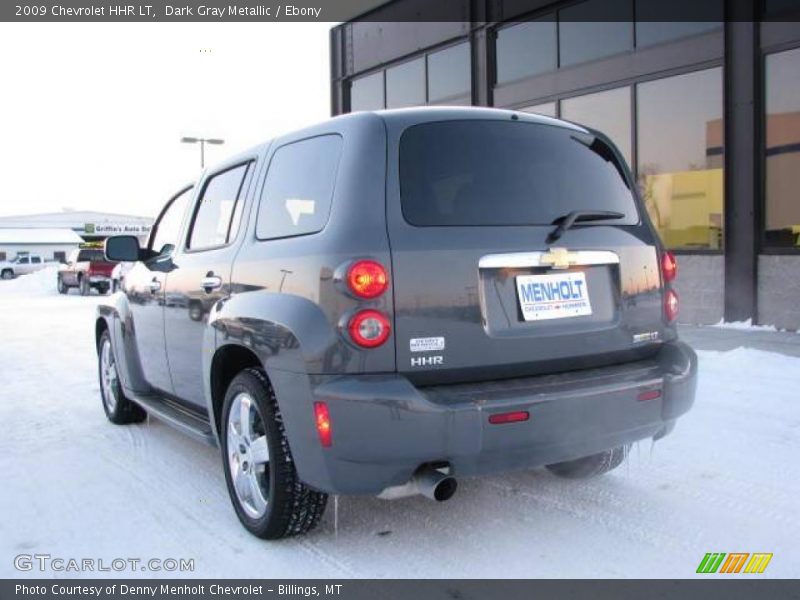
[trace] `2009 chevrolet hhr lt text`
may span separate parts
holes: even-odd
[[[694,401],[697,365],[695,353],[677,339],[676,262],[661,245],[619,151],[601,133],[559,120],[502,110],[467,108],[424,108],[348,115],[272,141],[225,162],[173,197],[160,213],[145,249],[135,237],[110,237],[105,250],[109,261],[135,261],[121,288],[100,306],[95,326],[103,407],[114,424],[138,422],[149,412],[189,434],[220,446],[231,500],[241,523],[257,537],[276,538],[306,532],[319,522],[329,494],[374,494],[388,499],[417,493],[445,501],[456,491],[456,477],[544,466],[562,477],[586,477],[618,467],[633,441],[664,437]]]

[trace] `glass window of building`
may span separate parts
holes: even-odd
[[[667,246],[673,248],[721,249],[723,222],[723,165],[724,161],[723,132],[722,68],[715,68],[638,84],[637,89],[637,111],[638,173],[640,189],[651,218]]]
[[[536,114],[557,118],[557,106],[556,102],[547,102],[542,104],[533,105],[517,109],[522,112],[526,112]]]
[[[589,0],[559,11],[559,64],[563,67],[602,58],[630,50],[633,46],[632,4],[627,0]],[[619,15],[620,21],[603,21],[610,14]]]
[[[469,43],[465,42],[428,55],[428,93],[430,102],[436,102],[444,99],[471,93],[471,60]]]
[[[425,69],[424,58],[420,58],[386,69],[386,108],[397,108],[420,105],[424,105],[426,101],[425,80]]]
[[[372,110],[379,110],[385,108],[384,93],[384,75],[382,71],[370,75],[353,80],[351,84],[350,95],[350,99],[351,111]]]
[[[694,0],[671,0],[667,3],[662,0],[635,0],[636,30],[636,47],[643,47],[687,37],[720,29],[724,18],[724,12],[722,0],[705,0],[701,2]],[[690,16],[697,21],[681,20],[677,19]]]
[[[629,86],[561,100],[561,118],[588,126],[596,129],[609,136],[619,149],[626,161],[630,164],[631,158],[631,94]]]
[[[765,243],[770,246],[800,247],[800,200],[798,196],[800,188],[800,48],[769,55],[766,58],[766,180]]]
[[[638,47],[644,47],[704,33],[722,28],[720,22],[658,22],[645,21],[636,23],[636,39]]]
[[[553,16],[547,17],[498,29],[495,47],[496,51],[496,60],[497,82],[499,84],[551,71],[557,68],[556,47],[556,23]]]

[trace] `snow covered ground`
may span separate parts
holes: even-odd
[[[560,480],[542,470],[461,481],[456,497],[443,505],[419,498],[388,502],[372,498],[340,497],[336,532],[333,500],[320,528],[306,537],[275,543],[256,540],[241,528],[228,501],[218,453],[153,420],[137,426],[117,427],[107,422],[101,409],[93,344],[94,308],[100,298],[56,295],[54,271],[47,271],[0,284],[0,476],[0,577],[20,576],[13,566],[15,555],[42,553],[68,558],[194,558],[196,577],[692,577],[705,552],[773,552],[765,577],[797,577],[800,573],[800,401],[800,358],[741,348],[726,352],[701,351],[701,374],[696,407],[679,422],[673,434],[652,447],[649,441],[634,449],[627,465],[600,479],[582,482]]]

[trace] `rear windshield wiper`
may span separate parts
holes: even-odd
[[[577,222],[582,222],[611,219],[619,219],[624,218],[625,214],[614,211],[588,210],[575,210],[554,220],[552,224],[558,226],[547,237],[547,243],[551,243],[557,240],[569,229]]]

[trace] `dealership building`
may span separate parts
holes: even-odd
[[[470,105],[499,107],[559,117],[598,129],[611,136],[632,168],[648,211],[665,244],[678,255],[682,321],[697,323],[747,320],[789,329],[800,329],[800,14],[795,22],[785,20],[791,0],[768,0],[752,3],[722,0],[694,3],[711,15],[703,20],[661,22],[649,19],[655,0],[594,0],[553,2],[545,0],[448,0],[463,16],[461,21],[404,22],[392,19],[410,0],[396,0],[334,28],[331,33],[332,114],[420,105]],[[601,20],[610,6],[623,18],[612,21]]]
[[[121,234],[136,235],[143,241],[149,233],[153,223],[153,218],[93,211],[66,211],[62,212],[0,217],[0,260],[11,260],[18,254],[39,254],[46,260],[65,261],[70,251],[84,242],[96,242],[104,240],[108,236]]]

